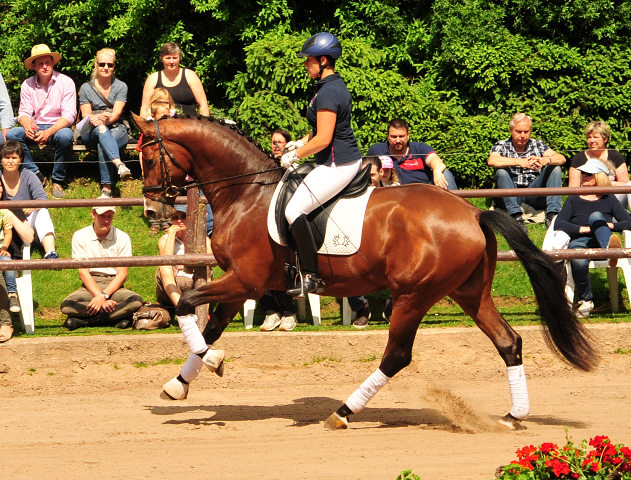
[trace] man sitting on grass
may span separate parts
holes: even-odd
[[[142,306],[142,298],[134,292],[123,287],[128,274],[128,267],[109,268],[105,267],[78,268],[80,278],[83,283],[82,287],[65,298],[60,307],[62,312],[69,316],[63,325],[70,330],[88,326],[116,326],[120,328],[131,326],[132,314]],[[92,225],[75,232],[72,241],[72,258],[84,259],[89,258],[120,257],[132,256],[131,240],[127,234],[111,225],[117,208],[111,206],[93,207],[91,214],[94,221]]]

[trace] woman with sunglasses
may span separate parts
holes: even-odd
[[[122,181],[126,181],[132,178],[131,172],[124,164],[121,159],[120,149],[125,147],[129,139],[125,125],[121,121],[121,116],[127,100],[128,87],[125,83],[114,77],[116,57],[115,50],[105,47],[97,52],[94,62],[94,69],[90,81],[83,84],[80,89],[80,111],[83,118],[88,118],[89,128],[81,128],[83,142],[86,146],[97,149],[101,180],[102,196],[111,197],[111,173],[107,160],[111,161],[116,168]]]
[[[580,195],[569,196],[555,220],[555,229],[565,232],[570,238],[568,248],[572,249],[591,248],[620,248],[621,244],[620,239],[611,233],[631,229],[631,217],[614,195],[591,194],[588,187],[603,186],[611,186],[608,169],[600,160],[592,158],[577,168],[581,175],[581,187],[586,190]],[[575,283],[578,299],[578,315],[586,319],[593,308],[593,295],[589,275],[589,259],[577,259],[570,262],[572,275]],[[618,260],[610,260],[610,265],[615,266]]]
[[[165,88],[173,99],[176,108],[193,117],[197,115],[196,106],[199,106],[199,114],[203,116],[209,116],[209,110],[207,98],[202,84],[196,73],[192,70],[180,67],[180,63],[182,59],[182,51],[178,44],[170,42],[164,44],[160,50],[160,58],[165,69],[152,73],[147,79],[144,86],[140,116],[145,119],[149,116],[150,100],[155,88]]]

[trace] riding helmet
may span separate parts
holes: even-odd
[[[297,56],[300,58],[305,57],[310,57],[329,56],[334,59],[338,59],[342,54],[342,47],[338,38],[332,34],[327,32],[321,32],[310,37],[304,44],[300,52]]]

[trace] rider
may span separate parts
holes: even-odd
[[[317,248],[307,220],[307,215],[333,197],[349,184],[360,170],[362,161],[358,144],[351,127],[352,97],[340,75],[334,71],[335,62],[342,54],[341,42],[332,34],[324,32],[310,37],[304,44],[298,57],[306,57],[304,65],[310,78],[317,79],[315,86],[315,93],[309,104],[306,114],[307,120],[314,130],[301,140],[287,143],[286,150],[291,150],[282,156],[281,161],[283,167],[288,168],[301,159],[314,155],[316,166],[306,177],[286,207],[285,216],[291,227],[291,233],[296,242],[301,272],[301,284],[286,292],[291,295],[298,295],[317,292],[322,286],[321,274],[318,267]]]

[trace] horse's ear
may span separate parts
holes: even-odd
[[[141,117],[132,112],[131,111],[131,115],[133,123],[134,123],[140,132],[145,133],[144,131],[144,127],[146,127],[146,124]]]

